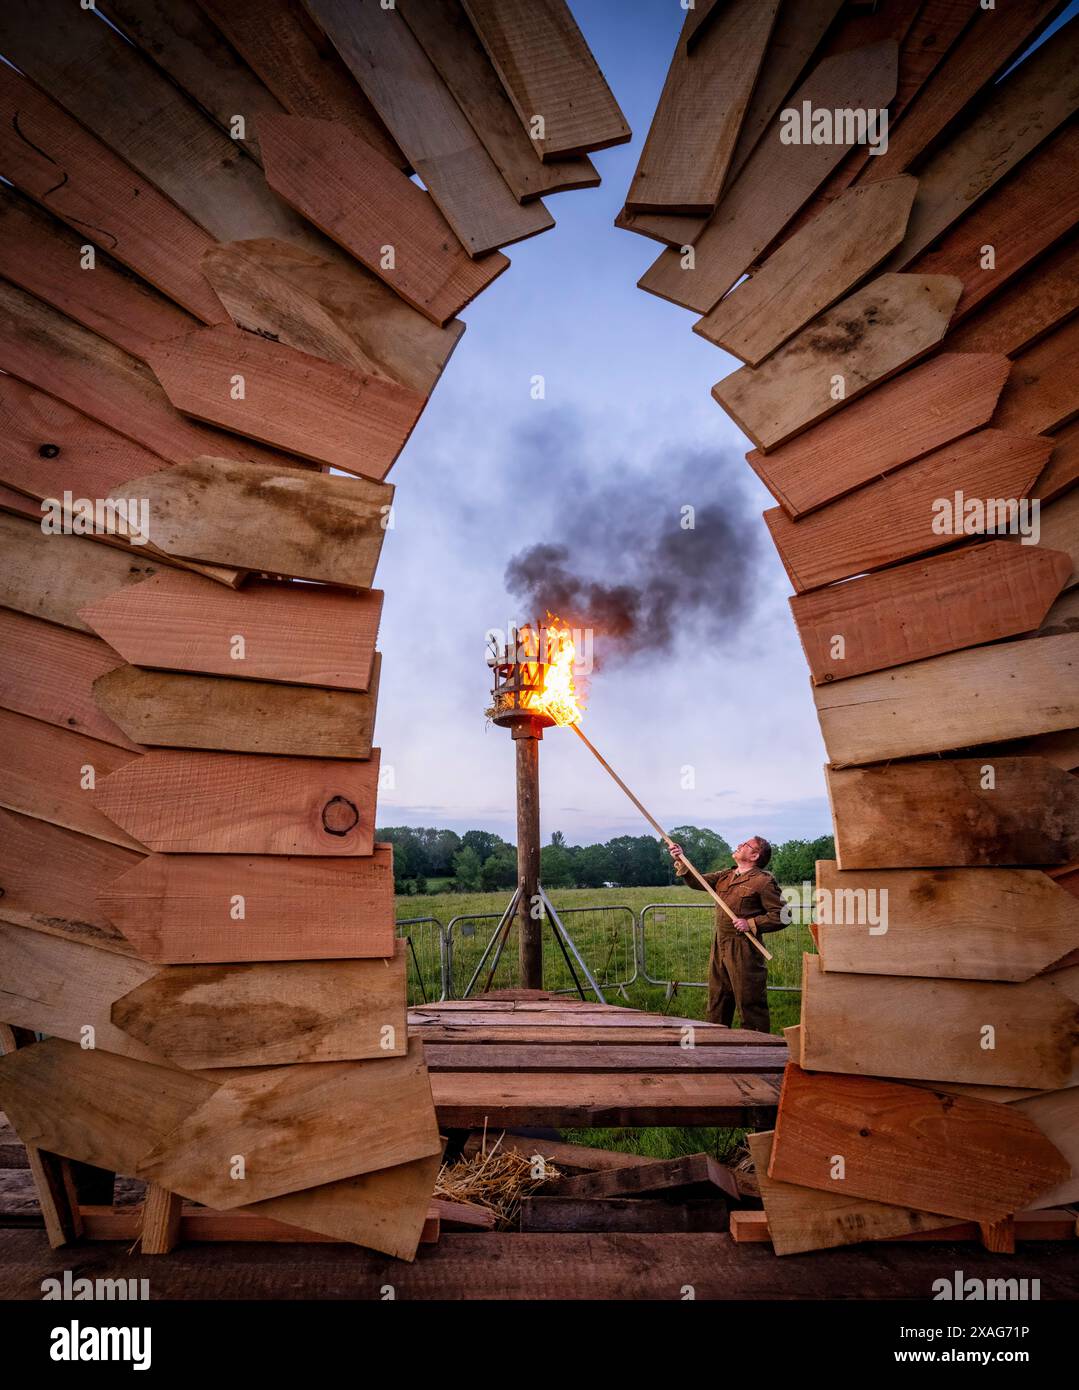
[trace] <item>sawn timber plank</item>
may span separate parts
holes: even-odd
[[[1079,319],[1073,318],[1058,326],[1054,331],[1019,354],[1009,381],[1002,393],[993,421],[994,427],[1039,433],[1054,431],[1070,423],[1079,412]]]
[[[1073,1175],[1058,1186],[1041,1195],[1035,1204],[1037,1208],[1057,1207],[1065,1203],[1074,1204],[1079,1198],[1079,1086],[1072,1087],[1012,1102],[1014,1108],[1033,1122],[1041,1132],[1064,1156],[1071,1165]]]
[[[634,1046],[616,1044],[608,1046],[557,1043],[487,1046],[462,1039],[460,1043],[426,1042],[425,1050],[429,1072],[478,1072],[621,1072],[626,1071],[742,1073],[781,1072],[787,1056],[781,1048],[753,1045],[701,1048],[662,1044]]]
[[[1079,240],[1071,240],[1052,250],[1021,276],[1017,278],[948,335],[948,346],[960,351],[1000,351],[1016,357],[1079,310]]]

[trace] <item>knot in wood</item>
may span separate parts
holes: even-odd
[[[59,445],[52,443],[44,443],[39,446],[38,451],[39,456],[46,459],[51,459],[57,457],[61,451]]]
[[[322,827],[330,834],[337,836],[345,836],[359,823],[360,816],[356,805],[344,797],[337,795],[327,802],[322,811]]]

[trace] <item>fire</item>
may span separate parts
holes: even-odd
[[[543,671],[543,684],[541,690],[529,694],[524,701],[525,706],[545,713],[559,725],[565,726],[578,723],[582,717],[583,709],[574,676],[576,649],[570,629],[559,624],[559,620],[548,615],[551,621],[543,629],[543,651],[539,647],[534,630],[530,628],[522,629],[518,637],[527,655],[540,657],[546,664],[540,667],[529,663],[525,669],[527,680],[535,681]]]

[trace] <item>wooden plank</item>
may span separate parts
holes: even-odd
[[[768,1174],[770,1178],[834,1192],[834,1154],[844,1156],[844,1191],[856,1196],[975,1221],[994,1221],[1025,1208],[1067,1175],[1067,1163],[1029,1120],[1013,1109],[978,1100],[940,1095],[928,1090],[870,1078],[808,1073],[791,1063],[786,1074]],[[926,1161],[927,1135],[932,1143],[932,1163]]]
[[[732,1213],[731,1235],[740,1242],[746,1232],[735,1233],[734,1217],[755,1219],[765,1217],[764,1230],[777,1255],[793,1254],[901,1236],[920,1231],[939,1231],[952,1224],[951,1218],[847,1194],[844,1183],[833,1183],[829,1190],[821,1191],[772,1178],[768,1174],[775,1132],[765,1132],[746,1136],[765,1206],[765,1213]]]
[[[1000,864],[1029,865],[1066,864],[1079,856],[1079,780],[1043,759],[1002,757],[988,764],[981,759],[938,759],[881,766],[826,770],[836,838],[837,861],[842,869],[950,866],[987,867]],[[932,820],[910,816],[911,806],[934,808]],[[985,690],[975,682],[964,689]],[[1075,637],[1045,640],[1067,642]],[[1011,698],[1021,703],[1020,691]]]
[[[1040,520],[1041,534],[1039,545],[1053,548],[1068,555],[1073,569],[1064,587],[1071,589],[1079,580],[1079,494],[1074,490],[1058,498],[1042,511]]]
[[[160,1183],[208,1206],[226,1210],[421,1158],[442,1151],[420,1044],[412,1043],[406,1056],[356,1062],[316,1062],[300,1067],[261,1068],[232,1076],[138,1160],[136,1175]],[[245,1156],[245,1179],[235,1182],[229,1171],[236,1153]]]
[[[139,1231],[141,1253],[145,1255],[169,1254],[180,1240],[182,1199],[156,1184],[152,1184],[148,1186],[142,1210]]]
[[[98,710],[92,698],[92,681],[119,663],[119,656],[98,639],[0,608],[0,635],[7,658],[0,675],[0,707],[136,752],[143,751]]]
[[[371,588],[393,499],[393,487],[367,479],[301,472],[226,458],[201,456],[160,473],[133,480],[113,490],[113,495],[148,499],[152,543],[167,554],[353,588]]]
[[[903,176],[896,179],[852,189],[836,200],[818,218],[788,240],[750,279],[739,285],[693,326],[695,332],[751,365],[757,365],[822,311],[828,309],[886,257],[889,251],[902,240],[917,185],[916,180]]]
[[[539,1195],[522,1198],[520,1213],[521,1232],[659,1232],[724,1231],[728,1227],[729,1209],[723,1200],[696,1199],[674,1202],[663,1199],[628,1199],[612,1198],[592,1199]]]
[[[1038,480],[1036,494],[1044,504],[1070,490],[1079,480],[1079,420],[1062,428],[1051,436],[1054,449],[1049,462]]]
[[[538,233],[553,225],[553,219],[541,203],[519,205],[492,160],[403,18],[396,11],[349,5],[348,0],[305,0],[306,6],[351,71],[469,254],[476,256]]]
[[[727,190],[717,211],[695,242],[693,257],[683,257],[673,250],[664,251],[637,283],[640,288],[705,315],[749,268],[849,149],[849,144],[800,145],[784,143],[780,137],[781,113],[777,113],[735,182]],[[801,111],[807,100],[812,108],[877,110],[888,105],[896,91],[898,47],[892,39],[876,45],[827,58],[818,64],[789,100],[789,108]]]
[[[704,229],[707,219],[670,215],[630,213],[624,207],[617,215],[614,221],[615,226],[650,238],[680,249],[691,245]]]
[[[199,855],[151,855],[100,885],[96,900],[104,920],[115,925],[146,960],[158,963],[186,964],[220,962],[332,960],[391,956],[394,949],[392,847],[378,844],[371,856],[333,859]]]
[[[1057,328],[1052,333],[1018,355],[1015,368],[1001,396],[993,422],[995,427],[1035,432],[1051,432],[1070,422],[1079,412],[1079,319],[1073,318]]]
[[[1079,1087],[1073,1087],[1014,1102],[1013,1107],[1036,1125],[1041,1133],[1060,1151],[1071,1166],[1072,1176],[1038,1198],[1038,1208],[1059,1206],[1065,1203],[1075,1203],[1079,1196]]]
[[[414,1009],[410,1014],[410,1029],[429,1043],[463,1043],[500,1047],[505,1044],[539,1044],[562,1045],[591,1044],[640,1046],[679,1042],[686,1036],[683,1025],[668,1027],[652,1023],[641,1026],[622,1020],[599,1024],[592,1015],[585,1024],[573,1025],[522,1020],[517,1024],[499,1022],[490,1024],[422,1022]],[[698,1024],[694,1034],[694,1046],[736,1046],[741,1040],[706,1030]],[[734,1034],[743,1033],[742,1041],[751,1041],[762,1046],[768,1045],[766,1036],[732,1029]],[[774,1037],[774,1046],[783,1047],[782,1039]]]
[[[527,1045],[490,1047],[482,1045],[432,1043],[427,1044],[427,1063],[430,1071],[479,1072],[608,1072],[653,1070],[657,1072],[764,1072],[781,1071],[785,1060],[782,1050],[769,1046],[685,1048],[674,1045],[638,1046]]]
[[[822,972],[818,956],[803,956],[802,1029],[802,1066],[813,1071],[928,1080],[946,1076],[949,1083],[1056,1090],[1079,1081],[1079,966],[1020,983],[977,980],[940,980]],[[931,1015],[935,1024],[927,1029],[923,1021]]]
[[[4,831],[0,846],[0,920],[81,942],[89,942],[105,950],[133,956],[136,950],[93,904],[93,895],[139,862],[138,854],[107,842],[57,827],[42,821],[0,810],[0,826]]]
[[[5,772],[0,785],[0,804],[13,811],[141,852],[144,846],[117,827],[93,806],[90,794],[97,780],[112,773],[139,755],[32,718],[0,709],[0,764]]]
[[[559,1179],[545,1185],[544,1192],[549,1194],[584,1199],[655,1194],[717,1196],[721,1193],[738,1201],[739,1193],[733,1174],[712,1155],[701,1152],[605,1172],[593,1172]]]
[[[863,394],[930,350],[942,339],[962,286],[958,278],[884,274],[816,318],[758,367],[744,366],[712,387],[713,397],[762,451],[767,452]]]
[[[1049,439],[986,428],[941,447],[902,469],[794,523],[779,507],[764,512],[765,519],[794,588],[800,592],[936,550],[955,541],[955,534],[932,529],[934,521],[946,520],[939,499],[952,500],[958,491],[965,498],[1021,499],[1030,495],[1052,447]]]
[[[206,324],[223,321],[222,310],[199,273],[199,258],[212,244],[212,238],[180,209],[6,63],[0,67],[0,151],[6,178],[85,238],[88,232],[96,234],[104,250]]]
[[[840,870],[834,861],[817,861],[817,939],[822,967],[827,972],[1009,981],[1024,981],[1059,962],[1079,945],[1079,904],[1043,872],[1017,869]],[[870,931],[865,906],[874,903],[886,929]]]
[[[371,752],[377,700],[377,666],[371,689],[364,693],[142,670],[132,666],[120,666],[94,682],[94,698],[101,710],[125,733],[143,745],[327,758],[369,759]]]
[[[381,480],[396,461],[424,407],[425,398],[395,383],[333,364],[235,328],[221,327],[198,330],[152,348],[149,363],[175,409],[208,423],[350,473]]]
[[[791,608],[814,683],[819,685],[1026,633],[1042,624],[1073,569],[1070,557],[1062,551],[993,540],[790,598]]]
[[[379,763],[377,749],[370,761],[351,763],[329,760],[157,749],[100,781],[93,797],[96,806],[150,849],[161,852],[257,855],[370,855],[373,850],[374,815]]]
[[[386,283],[397,295],[440,327],[456,315],[508,267],[509,259],[498,250],[475,261],[469,257],[431,196],[350,131],[335,123],[280,115],[261,121],[261,142],[268,183],[283,199]]]
[[[689,9],[626,199],[626,209],[631,213],[652,212],[710,216],[717,205],[729,169],[743,119],[760,70],[779,7],[777,0],[727,0],[719,17],[700,38],[691,56],[685,41],[694,24],[694,12]]]
[[[400,942],[390,958],[363,960],[264,962],[227,965],[189,965],[164,967],[111,1001],[111,1020],[126,1034],[172,1064],[190,1070],[219,1067],[257,1067],[399,1057],[408,1050],[405,1017],[406,961],[404,944]]]
[[[379,374],[425,396],[429,395],[466,326],[457,320],[440,329],[415,311],[376,278],[354,265],[344,267],[330,258],[286,242],[265,238],[219,245],[205,253],[202,269],[237,326],[266,336],[298,350],[364,372]]]
[[[954,653],[887,672],[863,675],[837,686],[820,686],[813,689],[823,736],[832,763],[838,766],[942,751],[1079,726],[1079,693],[1074,676],[1079,653],[1079,633],[1066,633],[1030,643],[1013,642]],[[976,702],[969,699],[971,689],[979,693]]]
[[[483,143],[519,203],[551,193],[600,185],[600,176],[587,156],[541,161],[534,143],[525,132],[459,0],[397,0],[396,6]]]
[[[620,1168],[638,1166],[649,1163],[650,1159],[643,1155],[618,1152],[550,1139],[539,1139],[528,1135],[497,1131],[487,1134],[480,1132],[471,1134],[462,1149],[462,1156],[467,1158],[496,1149],[517,1153],[529,1159],[539,1158],[565,1172],[609,1171]],[[430,1070],[431,1048],[424,1048]]]
[[[626,143],[632,133],[565,0],[497,0],[463,0],[465,8],[522,123],[545,161]],[[541,127],[534,124],[537,114],[543,118]]]
[[[948,346],[961,351],[985,351],[1004,352],[1013,356],[1021,353],[1079,310],[1079,242],[1072,242],[1052,251],[948,335]]]

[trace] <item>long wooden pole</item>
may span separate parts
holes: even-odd
[[[656,820],[581,730],[577,722],[569,725],[597,760],[604,768],[669,847],[675,843],[671,837]],[[736,915],[683,853],[682,861],[701,886],[732,921],[738,920]],[[768,960],[772,960],[772,954],[751,931],[745,931],[742,935]]]

